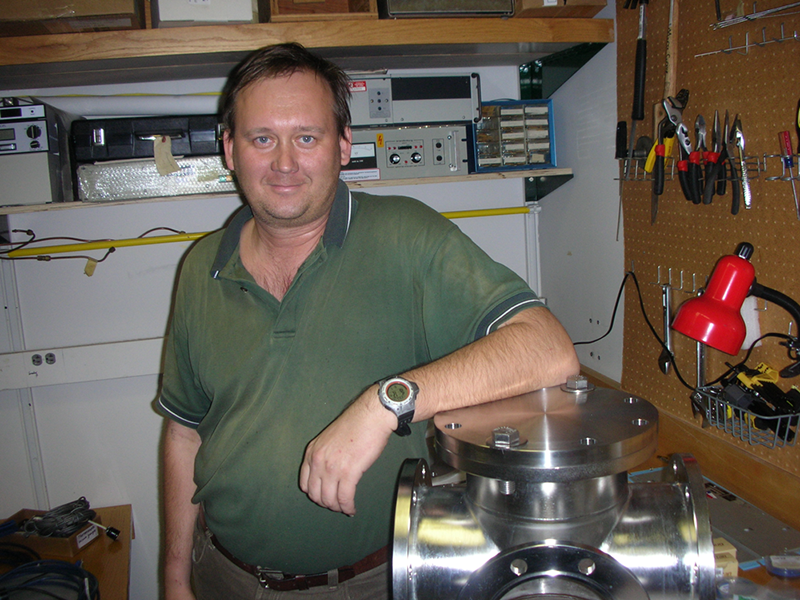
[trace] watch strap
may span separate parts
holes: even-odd
[[[411,410],[403,415],[398,417],[398,426],[394,432],[401,437],[410,435],[411,431],[410,424],[413,419],[414,414],[415,410]]]

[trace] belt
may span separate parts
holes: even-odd
[[[218,551],[233,564],[248,573],[255,576],[264,587],[279,591],[305,590],[312,587],[327,586],[334,587],[339,583],[346,581],[386,563],[388,559],[388,545],[384,547],[351,565],[340,567],[327,572],[309,575],[295,574],[290,574],[249,564],[238,559],[222,546],[219,541],[206,525],[204,514],[202,507],[199,514],[200,523],[208,537]]]

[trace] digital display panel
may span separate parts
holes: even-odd
[[[0,109],[0,118],[18,118],[22,116],[22,112],[21,108],[8,108]]]
[[[0,129],[0,141],[10,141],[15,139],[15,129]]]

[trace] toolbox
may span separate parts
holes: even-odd
[[[474,125],[473,145],[475,172],[484,172],[552,168],[556,167],[556,155],[553,123],[552,100],[511,100],[483,102],[481,108],[482,120]]]

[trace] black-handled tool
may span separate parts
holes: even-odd
[[[705,171],[701,162],[708,153],[706,143],[707,131],[705,119],[702,115],[697,115],[695,122],[695,131],[696,141],[695,150],[692,157],[690,155],[690,163],[696,163],[696,167],[689,170],[693,172],[692,186],[693,184],[693,196],[697,204],[698,203],[710,204],[711,198],[706,201],[704,194],[704,182],[711,165],[706,164]]]
[[[720,157],[719,161],[722,165],[722,167],[718,178],[716,191],[717,195],[722,196],[726,195],[727,181],[728,179],[727,174],[728,166],[729,166],[728,162]],[[726,158],[728,157],[727,146],[729,134],[729,114],[726,109],[725,117],[722,141],[722,146],[726,154]]]
[[[728,151],[728,162],[731,175],[731,192],[732,196],[731,213],[733,215],[737,215],[740,207],[740,203],[741,189],[739,183],[739,178],[737,174],[737,171],[733,156]]]
[[[726,144],[722,144],[721,151],[717,154],[711,169],[706,179],[703,198],[704,203],[708,204],[715,193],[722,187],[722,194],[716,195],[724,195],[725,189],[726,168],[728,156]],[[705,198],[709,198],[708,202]]]
[[[630,131],[630,140],[628,146],[628,159],[625,163],[625,167],[624,178],[627,179],[629,175],[630,164],[634,147],[635,147],[637,122],[644,120],[644,102],[646,67],[646,2],[642,2],[639,7],[639,23],[636,50],[634,76],[634,88],[632,114],[632,119]]]
[[[712,142],[710,150],[704,152],[703,157],[705,164],[705,183],[703,188],[702,197],[704,204],[710,204],[716,191],[717,185],[717,180],[720,175],[720,171],[719,167],[721,150],[724,146],[721,142],[721,136],[719,115],[719,111],[715,109],[714,119],[712,127]],[[724,167],[722,171],[724,177]]]
[[[626,145],[628,143],[627,130],[627,121],[619,121],[617,125],[616,134],[615,159],[626,159],[628,156],[628,149]]]
[[[634,87],[632,117],[633,121],[640,121],[644,119],[644,101],[646,69],[647,44],[645,36],[646,22],[645,5],[640,5],[639,28],[636,48],[634,74]]]

